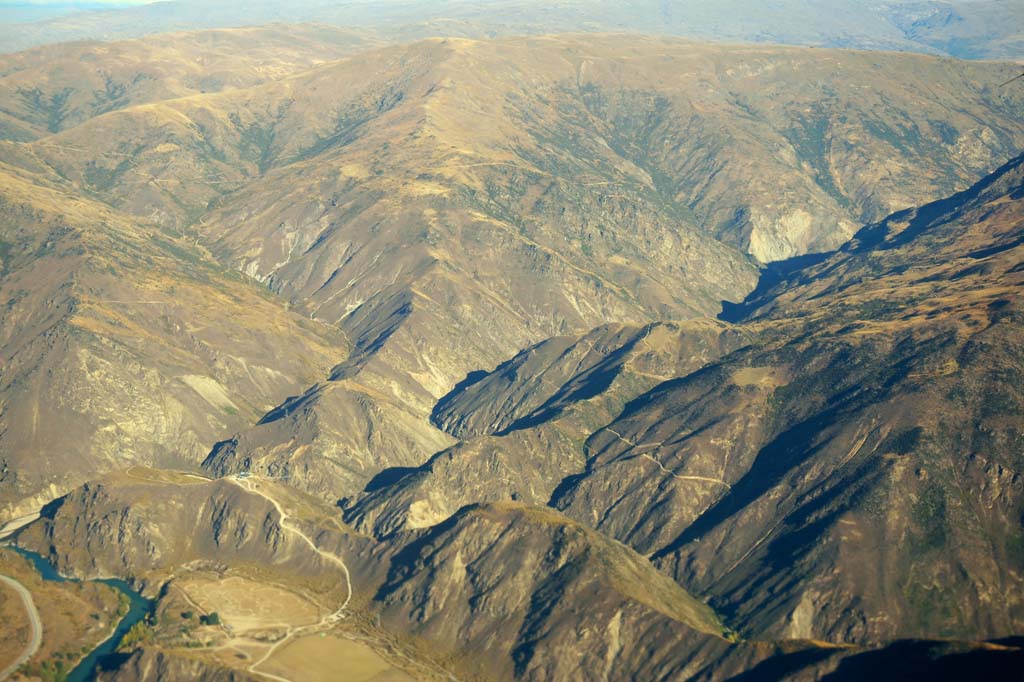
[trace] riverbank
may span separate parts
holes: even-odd
[[[17,553],[30,561],[44,580],[56,583],[88,583],[104,585],[115,589],[128,600],[128,609],[120,619],[109,636],[79,660],[66,677],[66,682],[88,682],[95,678],[96,669],[104,658],[116,653],[117,648],[126,633],[137,623],[142,621],[152,610],[153,602],[143,597],[126,582],[119,579],[103,579],[87,581],[66,578],[58,573],[51,563],[40,555],[20,548],[13,548]]]
[[[87,682],[94,679],[96,665],[116,650],[117,646],[129,628],[149,613],[151,604],[124,582],[115,580],[78,581],[63,577],[41,556],[9,545],[0,547],[0,573],[11,576],[25,587],[38,610],[40,621],[41,641],[35,652],[19,664],[26,673],[44,677],[51,675],[73,682]],[[0,646],[9,646],[4,641]]]

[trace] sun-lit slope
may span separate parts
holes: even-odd
[[[342,568],[307,543],[304,534],[344,530],[320,517],[325,513],[317,503],[304,504],[301,494],[275,488],[271,482],[258,483],[259,493],[230,480],[205,480],[194,475],[137,467],[96,478],[76,488],[45,511],[43,518],[20,533],[17,543],[43,553],[63,575],[91,578],[113,575],[160,584],[190,562],[217,561],[234,566],[260,566],[271,581],[276,577],[299,581],[330,597],[335,606],[345,601],[347,589]],[[289,515],[282,521],[275,502]]]
[[[333,27],[300,25],[215,30],[162,35],[110,43],[91,42],[63,44],[0,56],[0,139],[31,140],[73,127],[97,115],[145,103],[197,94],[248,87],[311,68],[376,44],[362,34]]]
[[[1003,77],[1005,66],[956,64],[923,57],[775,48],[712,46],[648,39],[562,37],[495,41],[435,40],[370,52],[256,88],[163,102],[109,114],[48,139],[105,139],[110,150],[83,170],[71,152],[38,145],[6,148],[22,164],[54,169],[130,212],[191,227],[220,260],[260,280],[311,317],[343,327],[357,352],[329,378],[354,382],[345,390],[313,388],[257,425],[228,435],[206,461],[212,472],[254,470],[295,477],[295,483],[326,497],[349,497],[374,475],[374,467],[414,467],[448,444],[426,420],[435,403],[471,371],[488,370],[530,343],[611,322],[632,323],[718,313],[721,300],[738,300],[753,286],[754,270],[737,252],[711,239],[708,230],[739,243],[788,235],[782,254],[835,243],[851,230],[855,218],[967,180],[1020,135],[1021,122],[1005,113],[1014,96],[991,94],[985,82]],[[352,440],[353,433],[375,434],[365,445]],[[968,111],[962,114],[964,91],[973,92]],[[809,136],[822,145],[793,147]]]
[[[92,166],[86,176],[85,160],[66,149],[38,147],[36,152],[81,184],[136,213],[161,215],[167,222],[193,221],[212,198],[267,170],[343,147],[351,157],[371,141],[389,157],[356,173],[373,166],[395,177],[423,175],[449,189],[453,183],[479,189],[507,177],[515,166],[538,176],[518,181],[537,185],[547,173],[577,180],[575,188],[617,208],[617,197],[641,194],[681,221],[694,223],[767,261],[840,245],[860,224],[966,187],[1021,147],[1020,91],[996,86],[1015,72],[1012,65],[961,62],[911,55],[772,47],[718,46],[631,36],[431,41],[366,53],[332,66],[243,93],[194,98],[105,117],[47,142],[92,151]],[[273,177],[276,194],[296,176]],[[153,197],[137,190],[153,177]],[[432,184],[420,182],[417,191],[430,193]]]
[[[640,393],[660,382],[700,367],[749,342],[743,330],[708,318],[679,323],[662,322],[643,326],[614,325],[602,326],[578,336],[553,337],[524,350],[490,372],[481,372],[463,382],[436,404],[432,412],[432,421],[448,433],[465,440],[479,435],[510,432],[559,417],[570,416],[579,428],[603,425],[603,419],[620,411],[622,404],[607,394],[609,389],[621,394]],[[594,401],[588,410],[581,409],[584,401]]]
[[[263,478],[205,481],[193,476],[138,467],[80,486],[17,537],[19,545],[45,553],[64,574],[87,577],[114,575],[143,584],[158,601],[156,611],[173,617],[155,619],[147,646],[181,654],[180,610],[164,607],[194,580],[213,581],[211,595],[228,580],[255,580],[332,610],[342,605],[340,618],[311,629],[310,634],[332,629],[365,642],[387,641],[390,655],[421,660],[461,679],[605,679],[604,670],[640,678],[691,673],[729,652],[728,632],[714,612],[633,551],[549,509],[507,503],[467,508],[442,527],[404,533],[383,544],[354,534],[332,518],[329,506]],[[199,660],[247,668],[253,660],[234,656],[218,658],[216,646],[197,643],[188,652]],[[241,650],[253,651],[254,642],[232,641]],[[216,643],[221,633],[208,631],[206,639]]]
[[[455,163],[436,133],[423,131],[422,117],[451,126],[450,112],[426,113],[407,91],[431,90],[437,58],[462,46],[432,41],[365,56],[249,92],[252,98],[238,114],[263,125],[265,177],[222,199],[222,206],[199,219],[200,237],[222,260],[263,281],[317,319],[341,325],[357,351],[350,362],[336,368],[329,378],[349,385],[328,384],[275,411],[279,415],[229,438],[207,460],[212,471],[256,470],[287,475],[321,495],[340,497],[357,493],[378,466],[415,466],[451,442],[427,421],[432,404],[471,370],[492,366],[522,346],[555,333],[587,328],[611,318],[639,322],[656,317],[716,312],[720,300],[740,295],[752,286],[754,269],[743,257],[693,228],[687,229],[650,194],[637,192],[607,201],[584,185],[556,178],[510,153],[499,152],[503,162]],[[202,184],[181,148],[167,151],[168,172]],[[275,108],[282,87],[292,88],[296,98],[270,124],[261,116]],[[140,113],[139,108],[95,120],[91,126]],[[176,118],[168,130],[188,134],[189,121]],[[460,121],[473,127],[460,136],[476,135],[477,118],[462,115]],[[246,164],[218,163],[225,173],[238,173]],[[349,436],[358,432],[373,436],[364,444]],[[497,141],[480,138],[481,155]],[[392,154],[389,139],[404,143]],[[240,129],[221,129],[228,138]]]
[[[415,468],[385,472],[369,486],[364,494],[345,504],[345,519],[360,529],[382,537],[402,528],[426,527],[442,521],[467,504],[513,500],[536,505],[547,505],[559,485],[584,471],[586,458],[585,438],[619,414],[625,404],[666,379],[692,371],[750,342],[743,330],[710,320],[696,320],[684,323],[659,323],[642,327],[617,325],[601,327],[576,337],[556,337],[530,347],[489,373],[470,378],[438,403],[431,416],[435,424],[463,440]]]
[[[776,265],[746,304],[729,310],[738,325],[693,321],[677,329],[655,324],[646,337],[627,327],[604,327],[578,337],[558,337],[530,347],[489,373],[470,377],[434,408],[435,423],[467,439],[414,469],[389,471],[346,507],[347,521],[383,539],[410,529],[444,527],[466,504],[512,500],[551,505],[632,547],[715,607],[746,636],[770,639],[811,639],[871,646],[898,638],[1000,638],[1019,633],[1024,623],[1020,566],[1023,463],[1019,457],[1024,411],[1020,294],[1024,281],[1024,157],[1019,157],[969,190],[864,228],[840,252]],[[899,659],[899,647],[877,654]],[[651,372],[679,377],[660,382]]]
[[[510,503],[466,507],[442,525],[393,537],[386,578],[377,590],[374,607],[384,627],[418,639],[426,651],[436,654],[470,679],[566,679],[599,680],[615,676],[630,679],[687,678],[709,659],[721,657],[729,648],[725,630],[715,614],[631,550],[551,510]]]
[[[433,454],[451,445],[454,440],[431,425],[421,412],[406,405],[395,395],[368,388],[357,379],[322,382],[289,399],[266,414],[255,424],[216,444],[203,462],[204,470],[219,476],[244,471],[259,472],[286,480],[290,485],[333,502],[357,494],[384,469],[417,466]]]
[[[812,679],[835,671],[835,679],[848,679],[882,660],[903,671],[910,660],[921,666],[940,656],[970,653],[978,670],[1001,670],[1021,655],[1011,644],[908,642],[875,652],[810,641],[738,641],[715,612],[630,549],[550,509],[507,503],[468,506],[434,528],[397,533],[382,541],[355,534],[336,520],[330,506],[263,477],[210,481],[188,474],[137,467],[84,485],[44,511],[44,517],[19,533],[17,544],[44,553],[66,575],[89,577],[115,575],[132,581],[155,600],[155,617],[140,640],[126,646],[116,674],[108,671],[102,679],[245,680],[289,630],[298,638],[296,624],[320,617],[304,634],[315,639],[338,637],[363,643],[419,679],[530,680],[553,679],[692,679],[696,680],[757,679],[774,669]],[[196,628],[195,615],[207,612],[216,603],[221,625]],[[950,657],[944,661],[954,669],[963,661]]]
[[[851,232],[859,214],[910,203],[973,179],[1021,135],[1021,123],[984,84],[1008,70],[994,65],[956,65],[920,57],[706,46],[653,41],[636,46],[619,37],[591,41],[564,39],[486,42],[432,41],[360,56],[295,79],[295,102],[278,109],[279,84],[261,88],[237,115],[261,119],[264,177],[221,199],[200,227],[217,254],[324,318],[355,331],[363,319],[410,315],[383,353],[401,353],[386,364],[410,367],[435,398],[463,372],[495,362],[497,352],[609,320],[633,321],[654,315],[680,317],[709,311],[748,281],[742,263],[703,236],[697,224],[729,240],[768,244],[758,255],[768,258],[836,244]],[[205,172],[198,145],[167,151],[165,187],[194,184],[220,173],[240,179],[240,165],[212,160]],[[861,102],[862,111],[818,149],[800,151],[789,144],[839,119],[841,109]],[[462,355],[477,366],[444,366],[412,331],[430,327],[435,346],[472,346]],[[973,88],[980,117],[961,115],[948,106]],[[213,125],[231,118],[220,105],[201,114],[228,139],[241,129]],[[629,120],[616,112],[627,104],[642,111],[644,101],[664,113]],[[780,100],[826,109],[822,116],[774,109]],[[485,305],[496,311],[503,323],[484,328],[474,316]],[[883,194],[866,191],[887,169],[895,178]],[[843,171],[816,177],[842,153]],[[917,83],[925,76],[943,84],[925,92]],[[611,105],[604,91],[624,100]],[[987,158],[971,160],[959,148]]]
[[[316,379],[347,354],[346,342],[337,331],[289,312],[272,295],[219,266],[189,242],[135,222],[95,202],[48,187],[24,173],[0,173],[0,301],[0,345],[3,349],[0,377],[0,435],[3,474],[0,502],[6,511],[35,509],[96,472],[122,468],[133,462],[199,464],[211,444],[227,430],[252,422],[284,397]]]
[[[752,298],[753,319],[745,326],[760,333],[762,341],[686,377],[665,383],[628,405],[620,417],[588,439],[588,470],[562,489],[554,505],[637,548],[721,610],[730,623],[753,635],[865,642],[904,637],[1001,637],[1020,632],[1024,622],[1020,571],[1024,491],[1020,484],[1024,373],[1020,308],[1024,241],[1024,164],[1020,157],[971,190],[865,228],[846,248],[814,265],[792,268],[772,294]]]

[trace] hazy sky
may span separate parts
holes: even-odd
[[[316,22],[349,28],[375,30],[396,39],[409,40],[451,30],[451,35],[480,36],[589,30],[642,32],[737,42],[753,42],[926,52],[975,59],[1020,59],[1024,51],[1024,0],[179,0],[171,2],[144,0],[0,0],[0,54],[39,45],[70,40],[131,38],[159,32],[256,25],[274,22]]]
[[[27,7],[31,6],[40,7],[88,7],[122,5],[132,5],[147,4],[157,0],[39,0],[0,0],[0,7],[19,7],[23,6]]]
[[[137,5],[148,4],[155,0],[0,0],[0,22],[11,23],[29,22],[52,18],[85,10],[125,7]]]

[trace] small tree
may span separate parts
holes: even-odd
[[[153,638],[153,631],[151,627],[144,622],[141,621],[134,624],[124,636],[118,648],[122,651],[129,651],[133,649],[138,645],[148,643]]]
[[[200,617],[200,622],[205,625],[220,625],[220,618],[218,612],[212,612],[209,614]]]

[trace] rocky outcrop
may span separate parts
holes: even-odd
[[[290,399],[264,416],[257,424],[216,445],[203,462],[203,469],[217,476],[243,472],[252,472],[287,481],[290,485],[332,502],[357,495],[383,470],[417,466],[437,452],[449,446],[454,440],[430,425],[425,416],[386,394],[367,388],[352,380],[340,380],[316,385],[300,396]]]
[[[347,589],[345,577],[336,562],[314,550],[307,538],[341,532],[340,526],[327,530],[291,511],[284,520],[280,510],[309,507],[296,492],[267,480],[227,479],[204,481],[191,475],[137,468],[84,485],[48,508],[42,519],[19,533],[18,543],[47,557],[62,574],[86,578],[114,576],[133,580],[152,592],[179,568],[186,565],[225,566],[259,565],[268,575],[277,575],[289,580],[300,580],[326,593],[340,592],[342,600]]]

